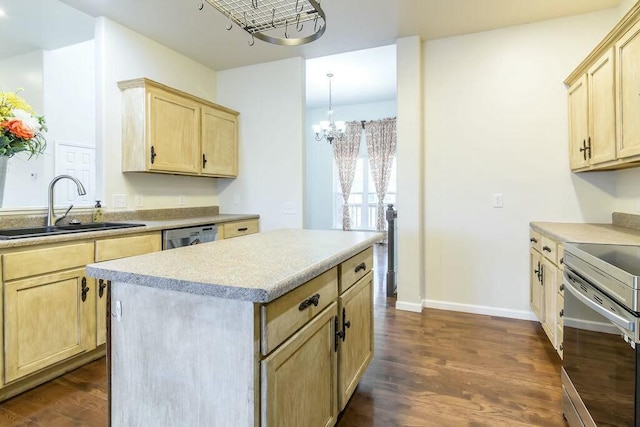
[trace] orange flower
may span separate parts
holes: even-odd
[[[6,120],[0,123],[0,127],[7,129],[13,134],[17,137],[23,139],[28,140],[34,137],[35,133],[29,127],[24,124],[21,120],[14,119],[12,120]]]

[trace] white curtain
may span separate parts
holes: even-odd
[[[358,156],[362,130],[361,122],[346,122],[345,136],[342,140],[336,139],[333,140],[333,146],[334,158],[336,163],[343,196],[343,230],[347,231],[351,229],[350,212],[348,202],[355,174],[356,164]]]
[[[376,229],[381,232],[386,231],[385,211],[383,202],[387,191],[392,165],[396,150],[396,118],[388,118],[380,120],[367,122],[364,126],[370,168],[378,199]]]

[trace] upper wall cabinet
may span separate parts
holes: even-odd
[[[571,171],[578,172],[596,170],[609,170],[640,166],[640,123],[637,119],[640,115],[640,71],[637,66],[640,62],[640,3],[637,3],[629,12],[565,81],[568,87],[569,109],[569,153]]]
[[[238,113],[234,111],[144,78],[119,82],[123,97],[122,136],[122,172],[148,172],[215,177],[236,177],[238,160],[237,121]]]

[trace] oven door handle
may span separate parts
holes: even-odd
[[[567,289],[580,301],[587,306],[603,316],[618,326],[632,332],[635,332],[635,322],[630,321],[616,314],[609,311],[596,302],[583,295],[571,282],[575,280],[579,281],[581,280],[565,270],[565,275],[571,280],[565,280],[565,289]]]

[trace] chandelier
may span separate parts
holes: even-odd
[[[320,141],[324,138],[331,144],[334,139],[343,140],[346,126],[344,121],[335,121],[334,116],[334,112],[332,109],[331,84],[332,73],[328,73],[327,76],[329,79],[329,108],[327,112],[327,120],[323,120],[312,126],[315,134],[315,140]]]
[[[326,16],[320,5],[318,0],[207,0],[205,1],[229,19],[226,30],[231,30],[233,23],[248,33],[252,37],[248,43],[251,47],[255,42],[254,38],[278,45],[295,46],[311,42],[322,36],[326,29]],[[201,2],[200,9],[204,6]]]

